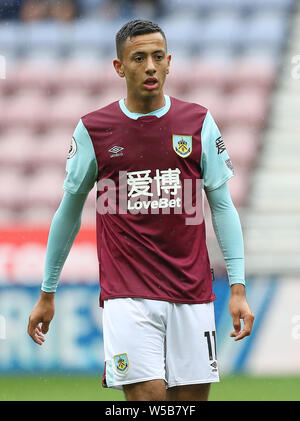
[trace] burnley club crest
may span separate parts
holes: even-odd
[[[126,353],[122,354],[119,354],[113,357],[114,358],[115,366],[118,372],[122,374],[124,374],[128,371],[129,365],[128,357]]]
[[[185,158],[191,154],[192,150],[192,136],[178,135],[173,135],[173,148],[178,155],[184,158]]]

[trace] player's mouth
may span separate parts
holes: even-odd
[[[153,90],[158,88],[158,80],[156,78],[150,77],[145,80],[143,85],[145,89],[149,90]]]

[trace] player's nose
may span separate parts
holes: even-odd
[[[147,74],[152,74],[156,72],[155,64],[152,58],[153,57],[148,57],[146,64],[146,68],[145,70]]]

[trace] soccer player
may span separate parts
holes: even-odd
[[[41,295],[29,318],[28,333],[37,344],[42,344],[54,314],[54,296],[63,265],[80,227],[81,213],[89,192],[97,181],[97,243],[100,268],[100,304],[103,308],[103,334],[105,357],[103,386],[125,390],[126,400],[207,400],[211,383],[219,381],[216,351],[216,340],[211,269],[205,239],[205,222],[197,213],[201,179],[211,210],[214,229],[225,259],[231,291],[230,308],[234,329],[230,336],[240,340],[251,333],[254,317],[245,297],[244,254],[242,233],[239,217],[230,197],[227,182],[233,175],[233,168],[217,125],[206,107],[171,97],[163,93],[164,82],[169,71],[171,57],[167,52],[165,33],[156,23],[135,19],[124,25],[116,36],[117,58],[112,62],[117,74],[126,80],[127,97],[81,117],[75,130],[66,166],[67,174],[64,183],[64,195],[52,222],[49,234]]]

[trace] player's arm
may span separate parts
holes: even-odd
[[[78,232],[80,228],[82,210],[88,194],[73,194],[65,192],[59,207],[54,216],[52,221],[48,238],[44,271],[44,275],[40,297],[32,311],[29,319],[28,330],[29,334],[35,342],[41,345],[44,340],[44,334],[48,331],[50,323],[54,315],[54,297],[55,293],[63,266]],[[40,328],[39,323],[43,323]]]
[[[241,339],[251,333],[254,317],[247,302],[245,292],[244,257],[244,251],[243,238],[240,221],[237,211],[233,205],[227,185],[227,181],[234,176],[234,169],[220,132],[211,114],[208,110],[201,131],[202,154],[201,155],[201,170],[204,188],[211,210],[214,229],[226,263],[226,267],[231,288],[231,296],[229,308],[233,321],[234,331],[231,335],[237,340]],[[241,332],[240,318],[244,320],[244,327]]]
[[[54,216],[51,225],[49,233],[46,254],[43,283],[41,289],[41,294],[30,315],[28,326],[28,333],[37,344],[42,345],[45,339],[43,335],[48,331],[50,323],[54,315],[54,297],[55,293],[63,266],[75,239],[80,229],[82,211],[89,192],[92,188],[97,178],[98,171],[97,164],[92,143],[88,133],[81,121],[80,121],[75,130],[66,167],[67,174],[64,184],[64,188],[65,192],[59,207]]]
[[[210,206],[214,230],[225,260],[231,291],[231,297],[229,305],[229,310],[233,320],[234,331],[231,334],[237,341],[251,334],[254,318],[254,316],[246,299],[245,286],[244,244],[243,243],[243,236],[239,216],[231,198],[227,183],[225,183],[213,191],[206,191],[206,195]],[[241,318],[244,322],[244,326],[241,331]]]

